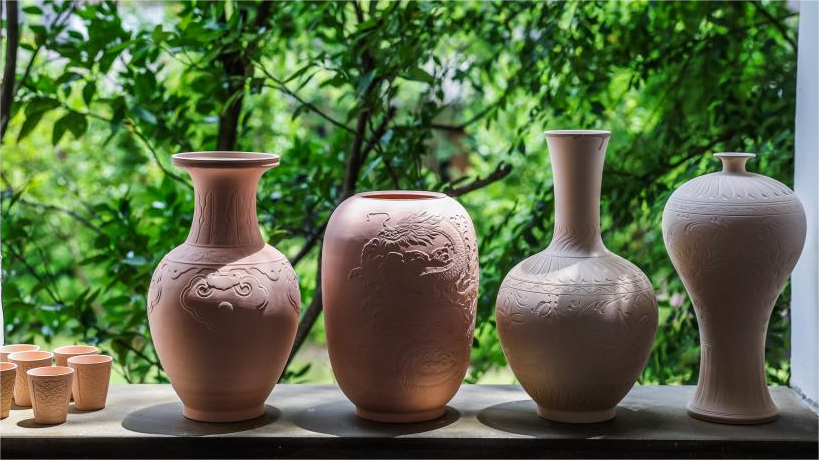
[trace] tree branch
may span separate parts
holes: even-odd
[[[131,123],[123,123],[127,126],[131,128],[130,130],[146,147],[149,150],[157,164],[163,172],[165,174],[172,179],[183,184],[189,188],[193,188],[190,183],[180,176],[171,171],[161,162],[158,154],[151,144],[134,123],[130,122]]]
[[[315,113],[337,127],[351,133],[355,133],[353,129],[336,120],[319,109],[313,104],[306,101],[288,87],[280,80],[271,74],[261,63],[257,63],[260,71],[269,79],[276,83],[276,86],[270,85],[267,86],[282,92],[293,98],[303,106]]]
[[[99,227],[95,225],[89,220],[75,211],[50,204],[28,200],[24,198],[18,198],[17,202],[35,208],[52,211],[64,214],[76,220],[83,225],[98,234],[102,233]]]
[[[432,123],[422,128],[427,128],[444,131],[449,131],[463,133],[467,127],[481,120],[490,112],[498,107],[509,95],[516,85],[508,84],[501,96],[496,100],[465,121],[455,125],[436,123]]]
[[[362,163],[368,156],[373,147],[377,144],[387,131],[389,123],[394,116],[396,111],[395,107],[390,106],[386,114],[382,118],[377,127],[371,131],[370,137],[367,143],[362,150],[361,155],[362,159]]]
[[[367,127],[372,115],[372,108],[365,105],[372,102],[372,94],[381,82],[381,78],[375,77],[366,87],[361,97],[362,107],[359,112],[352,145],[349,153],[340,195],[338,200],[339,204],[355,192],[359,173],[367,155],[383,134],[392,116],[392,107],[388,110],[378,128],[372,132],[370,140],[365,143]],[[315,322],[323,310],[323,306],[321,286],[321,252],[320,250],[316,277],[317,283],[313,299],[299,322],[296,336],[285,371],[290,364],[306,339]],[[365,75],[375,69],[375,63],[369,51],[365,49],[361,55],[361,75]],[[353,2],[359,24],[365,21],[364,14],[357,2]],[[317,238],[315,244],[323,238],[323,230],[321,236]],[[381,135],[376,136],[379,131],[383,131]]]
[[[217,150],[234,150],[236,142],[240,115],[242,110],[246,80],[252,67],[248,54],[252,53],[255,49],[257,41],[252,41],[247,47],[219,55],[219,59],[224,67],[230,94],[229,105],[220,113],[217,140]],[[257,31],[263,27],[270,17],[273,2],[263,1],[259,5],[253,25]]]
[[[43,40],[33,51],[22,76],[15,86],[14,94],[16,95],[17,90],[24,85],[29,76],[36,58],[39,53],[46,43]],[[62,11],[48,27],[51,30],[58,30],[62,28],[68,20],[76,5],[72,2],[69,7]]]
[[[317,271],[316,286],[312,300],[299,322],[293,346],[284,369],[285,370],[289,367],[294,357],[297,353],[306,339],[313,325],[317,320],[323,309],[323,300],[321,282],[321,251],[319,251],[319,256],[317,266]],[[282,375],[285,375],[283,370]]]
[[[758,12],[764,16],[766,20],[778,30],[783,38],[787,41],[796,54],[798,48],[796,40],[790,36],[786,27],[779,19],[775,17],[759,2],[754,1],[750,3],[755,7]]]
[[[370,109],[365,107],[360,111],[356,125],[356,128],[352,146],[349,154],[342,186],[342,190],[339,202],[343,201],[353,194],[362,163],[362,148],[364,140],[366,127],[370,114]]]
[[[329,220],[326,221],[314,231],[299,251],[293,258],[291,261],[291,266],[296,266],[313,248],[320,240],[328,224]]]
[[[458,197],[487,186],[503,179],[510,174],[512,170],[512,166],[502,162],[497,165],[495,170],[486,177],[482,179],[477,179],[466,185],[460,187],[447,189],[443,192],[451,197]]]
[[[21,252],[15,251],[12,245],[7,245],[8,250],[13,256],[19,260],[19,261],[34,278],[38,280],[43,287],[43,289],[47,292],[54,302],[61,305],[66,304],[62,300],[61,296],[52,291],[51,287],[29,263]]]
[[[19,8],[18,1],[12,0],[8,0],[5,3],[7,11],[6,30],[5,62],[3,74],[3,79],[0,85],[0,141],[2,141],[7,129],[10,118],[10,114],[14,97],[18,48],[20,35],[19,14]]]

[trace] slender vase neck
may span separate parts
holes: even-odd
[[[187,168],[193,180],[195,197],[195,207],[192,225],[186,243],[203,246],[247,246],[260,247],[265,244],[259,229],[256,212],[256,194],[258,182],[264,170],[256,168],[233,169],[229,168]]]
[[[555,223],[552,241],[547,249],[548,253],[568,257],[592,257],[608,253],[601,239],[600,226],[600,196],[604,159],[609,137],[608,133],[594,132],[584,132],[577,134],[547,134],[547,140],[553,172],[555,211]]]

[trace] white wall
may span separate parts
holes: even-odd
[[[791,344],[791,386],[799,391],[815,409],[819,396],[819,313],[819,245],[817,241],[817,212],[819,208],[819,33],[819,2],[805,1],[799,3],[800,12],[799,16],[797,78],[796,126],[795,139],[795,192],[802,201],[807,215],[808,229],[805,247],[799,262],[792,276],[792,294],[791,313],[792,321]]]

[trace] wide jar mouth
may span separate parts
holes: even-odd
[[[279,155],[267,153],[232,151],[203,151],[201,152],[187,152],[174,154],[172,157],[172,163],[177,166],[189,168],[272,168],[278,166],[280,158]]]
[[[438,192],[418,191],[390,190],[388,191],[376,191],[359,193],[358,196],[362,198],[382,200],[422,200],[447,198],[447,195]]]
[[[610,137],[611,132],[607,130],[548,130],[544,132],[547,137],[575,136],[596,137]]]

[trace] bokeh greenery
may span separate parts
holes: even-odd
[[[329,381],[319,303],[313,301],[323,225],[340,199],[357,191],[384,189],[444,190],[458,197],[470,212],[480,237],[481,291],[469,382],[512,381],[494,330],[494,301],[500,281],[514,264],[549,244],[554,217],[551,173],[542,130],[552,128],[599,128],[612,130],[602,191],[603,237],[609,248],[639,265],[654,283],[660,307],[660,327],[641,383],[695,383],[699,356],[698,333],[692,306],[666,255],[660,231],[661,212],[670,192],[689,178],[719,169],[713,151],[757,151],[750,168],[790,184],[793,174],[796,14],[783,2],[213,2],[135,3],[42,1],[21,3],[16,58],[5,52],[3,64],[17,70],[2,141],[2,295],[6,342],[93,343],[115,356],[118,373],[129,382],[166,381],[151,343],[144,302],[152,270],[165,253],[185,239],[193,208],[190,180],[168,160],[179,151],[227,149],[280,153],[282,165],[263,177],[258,197],[260,221],[266,239],[290,257],[299,273],[306,324],[318,318],[284,377],[290,382]],[[789,290],[778,301],[768,332],[767,367],[771,384],[787,383],[789,376]],[[4,21],[4,47],[16,33]]]

